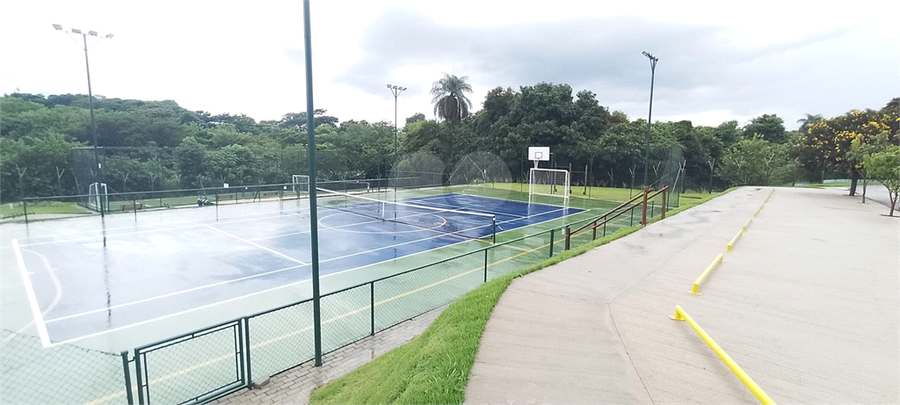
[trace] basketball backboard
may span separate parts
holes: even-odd
[[[550,147],[528,147],[528,160],[537,161],[550,161]]]

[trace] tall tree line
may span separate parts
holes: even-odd
[[[408,118],[400,131],[401,150],[395,150],[393,123],[341,120],[317,109],[315,116],[320,175],[330,179],[386,177],[395,162],[415,152],[427,152],[442,163],[437,170],[449,172],[467,153],[488,151],[503,159],[515,179],[522,179],[531,163],[526,160],[526,146],[549,146],[553,152],[552,165],[583,172],[573,178],[580,182],[586,170],[592,185],[631,186],[636,173],[642,172],[647,123],[601,105],[595,93],[585,90],[576,92],[567,84],[539,83],[514,89],[498,87],[489,91],[475,114],[466,94],[472,91],[465,77],[446,75],[431,88],[438,120],[429,120],[421,113]],[[287,113],[279,120],[258,122],[247,116],[184,110],[173,101],[143,101],[95,97],[96,122],[105,180],[112,190],[122,192],[206,187],[223,183],[236,185],[288,183],[292,174],[306,174],[306,113]],[[787,130],[781,117],[765,114],[741,126],[734,120],[715,126],[695,126],[689,121],[652,123],[648,161],[651,180],[660,176],[660,165],[677,155],[685,188],[702,189],[752,184],[775,185],[833,177],[862,178],[861,157],[850,153],[852,143],[897,145],[897,98],[878,110],[855,110],[829,120],[809,113],[798,121],[800,131]],[[92,168],[92,138],[87,95],[40,95],[17,93],[0,97],[0,201],[10,201],[31,196],[83,194],[92,175],[83,168]]]

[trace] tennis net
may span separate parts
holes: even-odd
[[[342,211],[354,216],[399,224],[394,229],[398,232],[405,232],[416,229],[466,239],[480,239],[487,238],[495,242],[496,226],[496,217],[492,214],[468,211],[463,207],[445,208],[428,206],[427,197],[414,201],[389,201],[316,187],[320,208]],[[367,226],[370,222],[364,222],[359,226]]]

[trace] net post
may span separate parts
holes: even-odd
[[[216,216],[216,220],[217,222],[219,218],[218,214],[219,198],[219,196],[216,190],[215,194],[216,210],[215,208]]]
[[[570,250],[571,229],[568,225],[565,228],[565,249],[566,251]]]
[[[555,238],[554,233],[555,235],[555,228],[552,228],[550,231],[549,257],[553,256]]]
[[[135,222],[137,222],[136,204],[136,199],[133,198],[132,200],[132,204],[133,212],[135,218]]]
[[[123,369],[125,384],[126,400],[128,405],[134,405],[131,381],[130,370],[128,366],[128,351],[121,351],[120,355],[122,359]]]

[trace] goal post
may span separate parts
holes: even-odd
[[[309,175],[292,175],[292,190],[296,196],[297,195],[305,194],[309,192]]]
[[[89,189],[87,203],[87,208],[99,212],[108,207],[108,194],[107,185],[104,183],[98,183],[97,182],[89,184]]]
[[[570,171],[558,169],[531,168],[529,174],[529,201],[531,201],[535,195],[563,198],[564,204],[568,205],[570,186]]]

